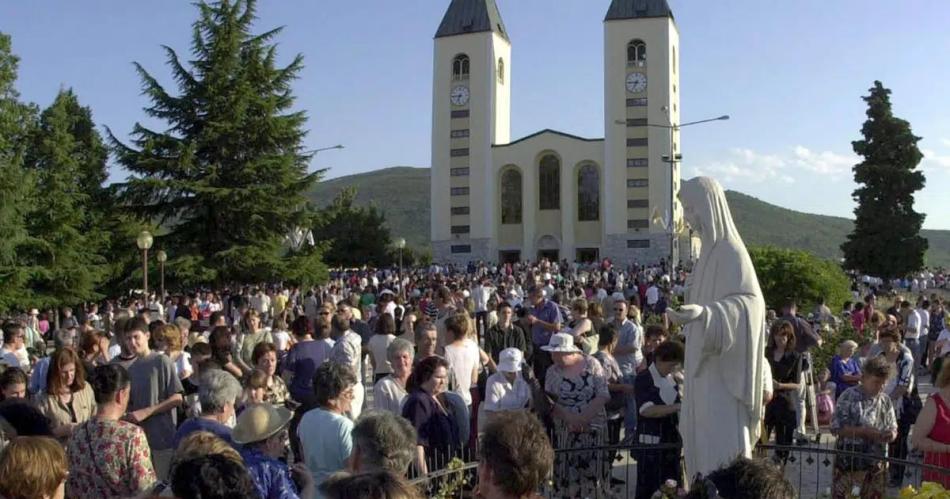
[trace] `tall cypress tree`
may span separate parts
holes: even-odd
[[[26,222],[34,200],[34,177],[22,167],[30,133],[35,126],[36,116],[36,107],[21,103],[14,85],[17,75],[18,58],[11,52],[11,38],[0,32],[0,311],[5,311],[17,306],[27,306],[30,292],[26,284],[32,269],[25,256],[32,239],[29,235]]]
[[[151,105],[145,109],[148,115],[168,123],[164,131],[153,130],[137,123],[132,131],[132,143],[129,147],[112,136],[113,150],[121,164],[133,173],[121,190],[121,202],[147,220],[164,226],[165,232],[158,234],[156,245],[168,251],[169,260],[165,267],[175,279],[187,283],[253,282],[284,277],[298,268],[320,268],[318,254],[311,252],[290,257],[282,241],[295,227],[312,227],[315,215],[303,196],[324,172],[307,173],[310,156],[303,151],[305,113],[291,110],[294,102],[291,85],[302,68],[302,56],[297,54],[287,66],[277,67],[276,45],[271,42],[281,32],[280,28],[253,35],[255,0],[224,0],[212,3],[198,2],[199,17],[193,24],[190,67],[186,67],[172,48],[164,47],[177,88],[177,95],[163,87],[147,70],[136,64]]]
[[[33,171],[43,195],[34,205],[29,217],[28,227],[31,235],[39,241],[28,255],[36,266],[29,282],[35,304],[46,306],[77,303],[97,297],[96,288],[104,275],[105,260],[100,253],[105,245],[105,238],[100,225],[103,214],[101,204],[106,196],[102,183],[106,177],[107,149],[95,128],[89,108],[81,106],[72,89],[59,92],[52,104],[42,112],[38,127],[32,135],[26,159],[27,167]]]
[[[917,168],[923,156],[917,146],[920,137],[914,135],[908,122],[893,115],[890,97],[891,91],[876,80],[868,96],[862,98],[868,103],[867,119],[862,128],[863,139],[852,142],[853,150],[865,159],[853,167],[855,182],[861,186],[852,194],[858,205],[855,211],[856,219],[854,229],[842,246],[846,267],[884,278],[899,277],[923,267],[928,241],[919,235],[925,216],[913,210],[914,193],[924,187],[925,177]]]

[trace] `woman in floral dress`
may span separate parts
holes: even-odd
[[[897,421],[891,399],[884,390],[887,381],[891,374],[891,366],[882,355],[869,359],[864,366],[860,385],[847,389],[837,400],[832,429],[837,437],[836,449],[882,458],[887,457],[887,444],[897,439]],[[883,497],[886,489],[887,468],[883,461],[873,458],[864,458],[848,455],[836,456],[834,469],[833,498],[841,499],[854,497],[853,491],[857,489],[862,499],[879,499]]]
[[[132,497],[149,489],[156,481],[156,476],[152,465],[150,451],[144,431],[138,426],[121,420],[129,402],[130,380],[127,370],[118,364],[108,364],[96,368],[90,380],[98,406],[96,416],[78,427],[73,433],[67,449],[70,473],[66,485],[66,497],[81,499],[102,499]]]
[[[552,354],[553,365],[547,369],[544,391],[554,400],[552,412],[554,421],[556,449],[580,449],[606,445],[606,416],[604,408],[609,398],[607,381],[603,368],[595,358],[585,355],[574,345],[572,335],[565,333],[552,334],[549,345],[541,347]],[[554,477],[555,497],[604,497],[609,484],[610,467],[602,451],[574,452],[568,451],[556,457]]]

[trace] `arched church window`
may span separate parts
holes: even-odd
[[[505,78],[505,66],[503,58],[499,58],[497,65],[497,76],[500,83],[504,84]]]
[[[560,209],[560,160],[555,156],[550,154],[543,157],[540,162],[539,175],[539,210],[556,210]]]
[[[595,221],[599,220],[599,173],[596,166],[592,164],[584,164],[578,171],[577,183],[578,187],[578,221]]]
[[[638,39],[630,41],[627,48],[627,63],[630,65],[636,65],[643,66],[646,62],[646,44],[641,40]]]
[[[467,79],[469,77],[470,63],[468,56],[464,54],[458,54],[453,61],[453,78],[457,80]]]
[[[502,174],[501,183],[501,220],[502,224],[518,224],[522,223],[522,176],[520,172],[514,168],[510,168]]]

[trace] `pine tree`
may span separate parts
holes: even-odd
[[[297,54],[287,66],[278,67],[276,45],[271,41],[281,32],[280,28],[255,35],[251,32],[256,4],[255,0],[224,0],[212,3],[198,2],[199,17],[193,24],[190,68],[185,66],[172,48],[163,47],[178,90],[175,96],[142,67],[136,65],[151,105],[145,109],[148,115],[168,123],[165,131],[155,131],[137,123],[132,131],[132,143],[129,147],[112,136],[113,150],[121,164],[133,173],[121,190],[121,202],[147,221],[162,225],[165,231],[156,236],[156,245],[170,254],[166,268],[172,278],[184,283],[254,282],[281,278],[291,271],[288,267],[293,261],[282,242],[291,229],[313,225],[315,215],[303,196],[324,172],[307,173],[310,156],[303,151],[305,113],[291,110],[294,102],[291,86],[302,68],[302,56]]]
[[[355,205],[356,189],[348,188],[341,191],[329,206],[323,209],[321,223],[314,232],[317,239],[329,243],[329,248],[324,253],[325,262],[332,266],[387,265],[393,262],[391,250],[391,234],[385,223],[385,215],[374,205],[359,207]]]
[[[921,268],[928,243],[919,233],[925,216],[913,210],[914,193],[924,187],[925,177],[917,168],[923,156],[916,145],[921,138],[914,135],[908,122],[893,115],[890,99],[891,90],[885,88],[880,81],[875,81],[869,95],[863,98],[868,104],[867,119],[862,128],[863,139],[851,143],[856,154],[865,157],[863,161],[853,167],[855,182],[861,186],[852,194],[858,205],[855,211],[856,219],[854,229],[842,247],[845,257],[845,267],[883,278],[899,277]]]
[[[105,260],[101,254],[106,242],[100,226],[104,213],[101,204],[106,197],[102,183],[106,177],[107,151],[95,127],[89,108],[81,106],[72,89],[59,92],[52,104],[41,113],[39,125],[32,135],[26,159],[27,168],[34,172],[38,187],[43,194],[30,213],[28,227],[31,235],[39,241],[28,254],[34,265],[34,272],[29,282],[34,304],[42,306],[70,305],[98,297],[96,290],[105,272]]]
[[[0,32],[0,311],[5,311],[17,306],[27,306],[30,292],[26,284],[32,270],[25,258],[25,252],[32,242],[26,224],[28,214],[34,200],[34,178],[23,167],[23,160],[28,144],[28,138],[36,122],[36,107],[21,103],[14,86],[19,58],[12,54],[10,37]]]

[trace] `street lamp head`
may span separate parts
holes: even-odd
[[[344,149],[344,145],[340,144],[333,146],[333,149]]]
[[[167,255],[165,251],[161,250],[159,251],[158,251],[156,255],[156,259],[159,263],[163,263],[167,261]]]
[[[718,116],[717,120],[729,120],[730,118],[730,116],[728,115],[723,115],[719,117]]]
[[[397,238],[394,242],[395,247],[399,249],[403,249],[406,245],[406,240],[403,238]]]
[[[147,231],[143,230],[137,237],[136,242],[138,248],[142,250],[146,250],[150,249],[153,243],[153,238],[151,234]]]

